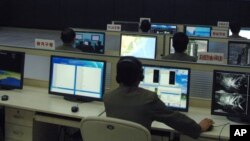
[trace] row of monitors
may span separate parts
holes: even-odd
[[[134,56],[139,58],[154,59],[155,59],[157,46],[157,38],[156,36],[144,35],[132,35],[122,34],[121,39],[120,56]],[[81,49],[83,51],[90,52],[90,48],[92,48],[97,53],[104,53],[104,45],[105,37],[104,33],[92,32],[76,32],[76,37],[74,47]],[[229,42],[228,55],[228,64],[233,65],[249,65],[250,63],[250,43],[248,42],[231,42],[233,41]],[[203,52],[208,52],[209,41],[206,39],[190,39],[186,53],[191,56],[197,57],[198,53]],[[169,54],[170,54],[174,53],[173,42],[171,37],[170,40],[170,50]]]
[[[186,35],[194,37],[210,37],[212,28],[211,26],[196,26],[186,25],[184,28],[184,33],[185,31]],[[151,31],[155,33],[173,34],[177,32],[177,25],[172,24],[156,23],[152,23],[151,26]],[[113,23],[116,24],[120,24],[122,27],[122,31],[133,31],[137,32],[139,28],[139,24],[135,22],[127,23],[129,22],[121,22],[117,21]],[[248,28],[242,28],[239,34],[239,35],[248,39],[250,39],[250,29]],[[230,37],[232,34],[231,30],[228,31]]]
[[[104,94],[106,69],[106,61],[100,60],[94,60],[79,58],[56,56],[51,56],[50,67],[49,94],[59,95],[70,98],[74,98],[84,100],[101,100]],[[212,114],[219,115],[241,117],[242,119],[249,118],[250,114],[250,73],[245,73],[215,70],[214,72],[212,96],[212,106],[211,110]],[[190,80],[190,69],[186,68],[146,65],[144,63],[143,67],[144,79],[140,82],[139,87],[155,92],[168,108],[181,111],[188,111]],[[1,88],[15,88],[22,89],[23,85],[24,62],[25,54],[21,52],[6,51],[2,50],[0,52],[0,84]]]

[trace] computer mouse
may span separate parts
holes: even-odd
[[[214,126],[212,125],[211,124],[207,130],[208,131],[209,131],[213,130]]]
[[[8,95],[2,95],[1,100],[3,101],[7,101],[9,97]]]
[[[78,112],[79,108],[78,106],[72,106],[71,109],[72,112]]]

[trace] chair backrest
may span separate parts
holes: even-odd
[[[150,132],[146,128],[139,124],[129,121],[114,118],[104,117],[88,117],[84,119],[83,119],[81,123],[81,129],[80,127],[82,137],[84,141],[151,141],[151,136]]]

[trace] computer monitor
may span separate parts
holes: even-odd
[[[210,37],[211,33],[211,27],[207,26],[185,26],[185,32],[187,36],[203,37]]]
[[[250,39],[250,28],[241,28],[240,33],[239,31],[239,35],[248,39]],[[233,35],[232,34],[231,30],[229,28],[229,36]]]
[[[23,87],[23,79],[24,69],[25,53],[23,52],[10,51],[4,50],[0,50],[0,89],[22,89]]]
[[[229,41],[228,44],[228,64],[233,65],[250,65],[250,42],[242,41]]]
[[[74,47],[79,49],[83,51],[84,52],[96,53],[100,54],[104,54],[105,48],[105,33],[101,32],[97,32],[81,31],[76,31],[76,35],[74,45]]]
[[[205,39],[189,39],[188,47],[187,48],[186,53],[191,56],[197,57],[198,55],[198,53],[207,52],[208,52],[208,47],[209,41]],[[173,39],[171,36],[170,41],[170,54],[176,53],[175,52],[173,45]]]
[[[173,34],[177,32],[177,26],[175,25],[164,24],[156,23],[152,23],[151,26],[151,31],[155,33],[160,33],[169,34]]]
[[[236,72],[228,71],[214,70],[213,86],[212,95],[212,104],[211,113],[215,115],[221,115],[226,116],[231,120],[238,122],[246,122],[250,123],[250,94],[249,94],[250,73]]]
[[[79,58],[75,58],[59,56],[51,56],[50,67],[49,91],[49,94],[61,95],[65,97],[67,99],[79,100],[83,101],[100,100],[102,99],[104,92],[104,88],[106,61],[96,60],[92,60]]]
[[[113,21],[113,24],[116,24],[121,25],[121,31],[127,31],[134,32],[138,32],[139,28],[139,23],[137,22],[121,21]]]
[[[190,69],[184,68],[171,67],[161,66],[157,66],[143,65],[144,75],[144,80],[140,82],[139,87],[152,91],[157,93],[160,99],[164,102],[166,106],[174,110],[184,111],[188,111],[189,95],[190,72]]]
[[[120,52],[120,56],[132,56],[140,58],[151,59],[155,59],[156,54],[157,42],[157,38],[156,36],[148,35],[135,35],[121,34],[121,41]]]

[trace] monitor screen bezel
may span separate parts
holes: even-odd
[[[154,58],[143,58],[135,56],[133,56],[141,59],[152,59],[150,60],[156,59],[157,51],[157,43],[158,45],[157,40],[158,42],[157,36],[153,35],[149,35],[139,34],[122,34],[124,33],[120,34],[120,45],[119,52],[119,56],[123,56],[121,55],[122,45],[122,39],[123,35],[127,36],[131,36],[144,37],[151,37],[155,38],[155,51]]]
[[[190,37],[196,37],[209,38],[211,37],[211,33],[212,27],[210,26],[200,26],[196,25],[198,26],[192,25],[185,25],[184,27],[184,31],[187,36]],[[201,36],[191,35],[187,35],[187,28],[189,27],[196,27],[194,28],[198,27],[205,28],[209,28],[210,34],[209,36]]]
[[[103,98],[105,91],[106,69],[107,62],[104,60],[87,59],[85,58],[73,57],[63,56],[51,55],[50,60],[50,67],[49,82],[48,93],[52,95],[64,96],[65,97],[74,98],[79,99],[85,101],[85,100],[88,101],[94,101],[92,100],[98,101],[102,101],[103,99]],[[72,95],[70,94],[57,92],[51,91],[51,88],[52,84],[51,86],[52,80],[53,68],[52,64],[53,65],[52,61],[53,57],[64,58],[69,59],[73,59],[87,61],[92,61],[103,62],[104,64],[103,68],[103,72],[102,76],[103,78],[101,93],[102,91],[101,96],[100,98],[96,98],[84,96],[76,95]]]
[[[77,33],[84,33],[97,34],[102,34],[103,36],[103,45],[104,47],[103,52],[90,52],[92,53],[101,54],[105,54],[105,50],[106,46],[105,48],[106,39],[105,41],[106,37],[105,38],[106,34],[105,32],[98,32],[86,31],[76,30],[75,32],[77,36]],[[74,39],[74,43],[75,45],[75,40],[77,39]],[[93,34],[92,36],[91,34],[91,40],[92,38]],[[98,35],[99,37],[100,39],[100,35]]]
[[[249,74],[249,78],[250,77],[250,73],[244,72],[227,71],[222,70],[215,70],[213,71],[213,75],[212,90],[211,105],[211,115],[215,115],[226,116],[239,116],[244,118],[245,117],[249,117],[250,115],[250,113],[247,114],[249,115],[242,115],[244,114],[240,115],[238,114],[224,113],[214,112],[215,104],[215,84],[216,76],[215,74],[219,72],[223,73],[227,73],[242,74]],[[249,89],[248,92],[249,94]]]
[[[168,108],[176,111],[187,112],[188,112],[189,108],[189,103],[190,87],[191,69],[189,68],[177,67],[169,66],[157,65],[143,64],[142,67],[154,67],[161,68],[165,68],[169,69],[167,68],[174,69],[181,69],[188,70],[188,81],[187,86],[188,84],[187,91],[187,97],[186,95],[187,99],[186,103],[186,107],[184,110],[183,108],[169,107]]]
[[[207,39],[201,38],[203,39],[199,38],[189,38],[189,43],[191,39],[192,40],[200,40],[207,41],[207,52],[209,52],[209,39]],[[173,42],[173,37],[169,37],[169,54],[173,54],[175,53],[171,53],[171,39]],[[197,56],[192,56],[195,57],[199,57]]]
[[[238,43],[245,44],[245,43],[250,45],[250,42],[246,40],[236,41],[237,40],[231,41],[229,39],[228,43],[227,54],[228,55],[227,59],[227,63],[228,65],[241,66],[241,64],[237,65],[238,64],[229,64],[229,60],[230,50],[230,44],[233,43]],[[247,66],[247,65],[248,64],[244,65]],[[247,59],[248,59],[248,58],[247,57]]]
[[[0,49],[0,54],[1,52],[6,53],[12,53],[17,54],[22,56],[21,65],[21,69],[20,67],[21,73],[20,71],[21,75],[20,80],[20,85],[19,87],[11,85],[8,85],[0,84],[0,88],[3,89],[23,89],[23,84],[24,74],[24,70],[25,66],[24,68],[25,62],[25,52],[14,51],[4,50]]]

